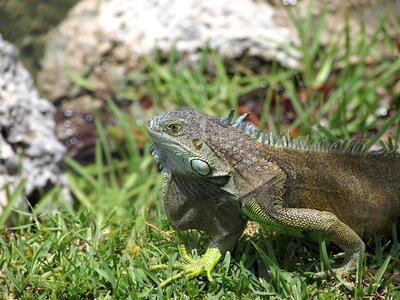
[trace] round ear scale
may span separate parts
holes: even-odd
[[[193,170],[200,175],[205,176],[206,176],[211,173],[211,169],[207,162],[204,161],[199,159],[192,159],[190,163]]]
[[[200,150],[201,149],[203,145],[202,141],[196,138],[197,139],[193,139],[192,144],[193,142],[193,145],[196,150]]]

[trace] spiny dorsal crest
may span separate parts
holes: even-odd
[[[259,133],[259,131],[253,124],[246,121],[249,113],[241,114],[231,125],[234,113],[233,109],[228,116],[229,117],[219,119],[227,126],[230,125],[244,132],[253,138],[258,139],[258,141],[267,145],[284,148],[301,149],[325,152],[331,152],[347,154],[370,155],[381,155],[400,156],[399,152],[396,151],[396,147],[390,151],[383,149],[376,151],[368,152],[364,144],[356,140],[347,140],[334,142],[330,141],[324,141],[324,140],[315,142],[311,141],[308,136],[304,138],[300,137],[293,139],[291,136],[290,131],[282,132],[276,139],[272,133],[266,134],[263,132]]]

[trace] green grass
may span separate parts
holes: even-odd
[[[391,239],[376,238],[368,242],[368,253],[361,272],[352,276],[352,281],[362,276],[360,283],[352,285],[333,279],[314,279],[312,273],[335,262],[334,256],[340,249],[321,244],[321,252],[317,244],[302,239],[278,235],[259,228],[246,232],[232,251],[226,255],[213,272],[215,283],[209,284],[204,276],[188,281],[183,277],[164,289],[158,287],[160,282],[175,273],[170,269],[163,271],[150,271],[150,265],[162,263],[172,264],[179,260],[178,247],[182,242],[190,249],[198,249],[200,255],[207,245],[208,237],[195,231],[177,232],[170,227],[163,210],[161,196],[162,177],[151,158],[148,139],[142,147],[137,138],[137,133],[145,134],[145,128],[120,111],[115,103],[110,100],[109,109],[117,116],[118,124],[112,130],[104,127],[101,121],[97,121],[99,136],[94,165],[83,166],[70,159],[66,159],[69,185],[75,200],[73,207],[63,198],[57,186],[29,211],[11,209],[21,194],[21,185],[13,194],[9,191],[10,205],[0,219],[0,293],[3,298],[102,299],[116,298],[133,299],[263,299],[269,296],[279,299],[342,299],[380,296],[398,299],[400,280],[400,254],[399,233],[394,225]],[[201,61],[194,67],[186,67],[174,51],[165,62],[157,56],[147,62],[147,72],[140,74],[129,74],[115,89],[116,97],[134,101],[144,94],[152,96],[154,115],[170,107],[191,106],[210,114],[221,116],[238,107],[239,101],[255,90],[262,90],[262,98],[257,100],[261,108],[260,127],[278,133],[282,130],[291,129],[302,135],[311,135],[314,139],[361,138],[371,141],[368,147],[389,135],[393,140],[387,144],[389,148],[398,143],[400,119],[400,105],[396,99],[396,79],[400,73],[400,60],[380,58],[373,50],[378,41],[385,41],[388,48],[393,47],[386,38],[384,19],[372,38],[360,37],[339,50],[335,40],[328,46],[322,47],[319,41],[321,29],[311,30],[310,20],[300,22],[294,19],[301,34],[302,43],[298,49],[305,59],[302,70],[287,70],[274,63],[270,64],[268,74],[257,74],[250,76],[240,73],[231,74],[217,54],[205,50]],[[293,109],[296,118],[289,124],[284,124],[285,104]],[[332,79],[335,85],[328,93],[323,89]],[[375,62],[371,65],[364,63],[366,56],[372,56]],[[390,100],[382,100],[378,94],[384,90]],[[116,159],[110,154],[117,149],[121,157]],[[115,139],[115,131],[122,133],[123,139]]]

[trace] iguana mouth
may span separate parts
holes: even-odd
[[[150,147],[150,150],[153,157],[158,167],[162,172],[166,171],[165,167],[162,165],[162,161],[164,161],[164,158],[162,157],[162,153],[156,145],[156,141],[159,139],[162,139],[162,136],[155,131],[155,129],[158,124],[158,119],[157,117],[150,120],[147,125],[147,131],[149,135],[153,142]]]
[[[160,171],[165,172],[167,171],[165,167],[165,166],[162,165],[161,153],[158,149],[155,144],[151,144],[150,148],[152,156],[153,156],[156,163]]]

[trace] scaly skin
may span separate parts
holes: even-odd
[[[368,238],[375,234],[385,234],[400,215],[400,157],[394,154],[370,154],[362,152],[354,145],[333,145],[325,144],[316,146],[301,140],[293,141],[284,136],[275,141],[262,135],[257,141],[255,129],[243,121],[243,115],[231,126],[232,114],[221,119],[208,116],[190,109],[182,109],[153,118],[148,125],[148,131],[153,143],[153,153],[165,176],[164,185],[164,202],[167,215],[172,225],[179,230],[194,229],[210,232],[212,241],[205,255],[197,260],[191,259],[185,251],[180,251],[188,264],[174,266],[182,271],[162,284],[167,284],[185,274],[192,278],[206,272],[210,280],[212,270],[221,256],[231,249],[240,236],[249,219],[280,232],[317,240],[322,238],[333,242],[345,251],[343,264],[334,270],[340,276],[356,268],[359,260],[365,254],[365,245],[361,238]],[[165,268],[165,264],[154,268]]]
[[[180,248],[181,255],[186,264],[173,264],[172,268],[182,270],[179,273],[162,282],[161,287],[165,287],[173,281],[183,276],[183,275],[187,275],[188,279],[196,277],[200,275],[205,272],[210,283],[214,281],[211,272],[215,266],[218,262],[222,255],[218,248],[211,247],[207,249],[205,253],[202,257],[198,259],[194,259],[190,257],[183,245]],[[151,270],[167,269],[169,265],[163,264],[159,265],[151,266]]]

